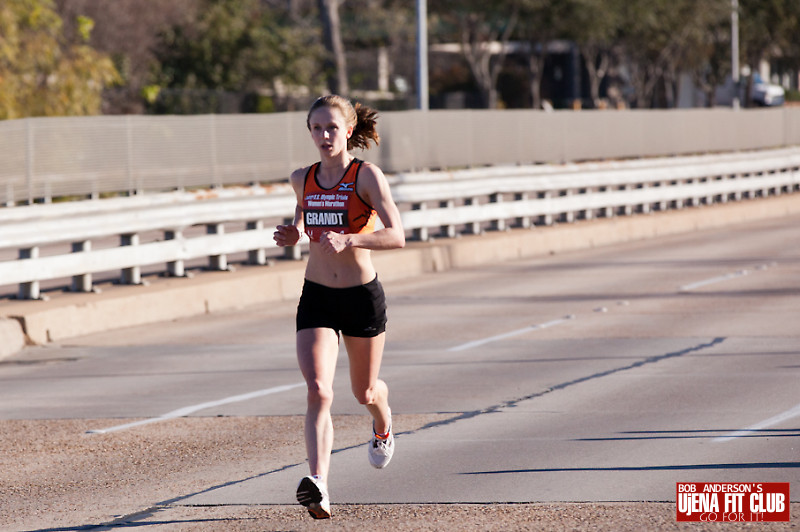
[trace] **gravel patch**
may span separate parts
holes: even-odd
[[[334,519],[322,522],[312,520],[301,506],[270,505],[190,506],[166,502],[217,485],[306,461],[302,438],[303,416],[281,417],[201,417],[179,418],[107,434],[87,434],[89,430],[105,428],[136,420],[0,420],[0,531],[44,530],[107,530],[142,526],[147,532],[164,531],[336,530],[373,530],[379,527],[400,531],[467,530],[517,531],[670,530],[712,531],[758,530],[764,531],[800,529],[800,504],[792,504],[792,523],[707,524],[675,522],[675,503],[657,503],[461,504],[333,505]],[[334,416],[337,448],[362,443],[367,416]],[[429,423],[449,419],[452,415],[398,415],[395,422],[406,430],[415,430]]]

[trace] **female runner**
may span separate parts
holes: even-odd
[[[351,389],[358,401],[366,407],[373,419],[368,459],[373,467],[384,468],[395,452],[387,384],[378,378],[385,340],[386,307],[384,293],[371,260],[371,250],[399,249],[405,245],[404,230],[386,178],[377,166],[357,159],[348,152],[354,148],[368,149],[370,141],[380,143],[376,127],[376,111],[331,94],[315,101],[307,115],[307,126],[320,155],[320,162],[293,172],[290,181],[298,199],[293,224],[277,226],[273,237],[279,246],[294,246],[304,231],[310,238],[310,251],[305,273],[305,281],[298,306],[296,343],[299,365],[307,385],[307,410],[305,424],[305,438],[310,474],[301,480],[297,489],[297,499],[315,519],[329,518],[331,514],[327,485],[333,441],[331,412],[334,374],[341,335],[349,357]],[[376,217],[382,221],[383,228],[375,230]]]

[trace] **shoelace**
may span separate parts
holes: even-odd
[[[376,437],[372,440],[374,441],[373,446],[373,448],[380,448],[385,450],[388,449],[389,443],[389,438],[384,439],[380,439]]]

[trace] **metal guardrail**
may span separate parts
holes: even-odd
[[[450,238],[459,234],[563,222],[672,209],[800,191],[800,147],[776,150],[703,156],[577,164],[487,168],[445,172],[412,173],[389,176],[406,231],[423,241],[435,234]],[[276,248],[272,240],[273,225],[293,215],[296,200],[288,185],[162,194],[60,204],[20,206],[0,211],[0,249],[18,249],[18,259],[0,262],[0,285],[19,284],[19,298],[41,298],[40,281],[72,278],[72,290],[92,291],[92,273],[120,270],[122,283],[141,284],[141,266],[164,263],[164,273],[176,276],[185,275],[184,261],[209,257],[209,269],[228,269],[228,254],[247,252],[249,263],[266,264],[267,250]],[[119,238],[119,246],[92,250],[93,239]],[[71,252],[50,251],[47,256],[40,256],[41,248],[67,242]],[[157,232],[162,236],[144,243],[141,234]],[[189,235],[190,229],[205,226],[205,235]],[[300,258],[300,247],[287,250],[292,258]],[[228,233],[225,228],[238,224],[245,229]]]
[[[415,236],[426,239],[430,228],[440,224],[445,235],[452,236],[457,232],[457,224],[469,224],[474,229],[480,222],[490,222],[494,229],[504,229],[509,218],[518,218],[518,225],[529,226],[532,212],[545,225],[557,218],[570,222],[577,218],[590,219],[598,215],[608,217],[615,215],[700,205],[797,190],[800,149],[785,149],[760,152],[740,152],[723,155],[615,162],[536,167],[498,168],[454,173],[452,180],[435,187],[431,175],[418,174],[392,187],[396,201],[410,203],[415,211],[404,214],[404,224],[416,230]],[[488,198],[488,205],[480,202],[481,197]],[[460,205],[454,198],[462,198]]]
[[[123,193],[134,194],[283,181],[295,169],[319,156],[307,136],[305,112],[247,115],[58,117],[0,121],[0,205],[30,204],[64,196],[93,197]],[[616,111],[460,110],[384,112],[379,120],[381,146],[358,155],[377,164],[387,173],[456,168],[685,155],[800,145],[800,108],[771,109],[705,109]]]

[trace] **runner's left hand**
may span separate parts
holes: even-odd
[[[347,248],[348,236],[330,231],[326,231],[321,236],[319,241],[324,251],[329,254],[337,254]]]

